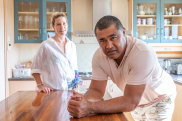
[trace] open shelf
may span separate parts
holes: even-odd
[[[181,27],[182,25],[182,24],[171,24],[167,25],[163,25],[166,26],[176,26],[176,25]]]
[[[39,12],[18,12],[19,15],[39,15]]]
[[[156,15],[137,15],[137,17],[144,18],[156,17]]]
[[[63,14],[67,15],[67,12],[47,12],[47,15],[51,15],[59,13],[65,13]]]
[[[54,32],[54,29],[47,29],[47,32]]]
[[[18,31],[39,31],[39,29],[18,29]]]
[[[156,27],[156,25],[137,25],[137,27]]]
[[[182,15],[164,15],[164,18],[168,18],[175,17],[182,17]]]

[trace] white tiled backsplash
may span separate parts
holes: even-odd
[[[75,37],[71,40],[73,40],[75,44],[98,44],[97,41],[96,37],[94,36],[85,35],[81,35],[77,37]]]
[[[77,51],[77,55],[78,71],[81,72],[92,72],[92,58],[95,52],[99,47],[99,43],[98,45],[97,41],[95,37],[76,37],[72,38],[73,41],[76,45]]]

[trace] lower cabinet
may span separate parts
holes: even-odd
[[[17,80],[15,81],[14,79],[13,81],[9,81],[9,95],[11,95],[16,92],[19,91],[32,91],[36,90],[36,82],[33,80]]]
[[[19,91],[33,91],[37,90],[36,83],[34,80],[13,80],[9,81],[9,95],[11,95],[16,92]],[[83,80],[82,84],[78,86],[79,90],[77,90],[81,92],[79,93],[84,93],[88,90],[91,80]]]

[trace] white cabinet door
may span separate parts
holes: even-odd
[[[19,91],[35,91],[37,89],[36,86],[36,82],[34,81],[29,81],[26,80],[22,81],[9,81],[9,95],[11,95],[16,92]]]

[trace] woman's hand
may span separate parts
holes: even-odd
[[[37,86],[39,90],[39,92],[49,93],[49,92],[53,91],[53,89],[45,86],[43,84],[38,86]]]

